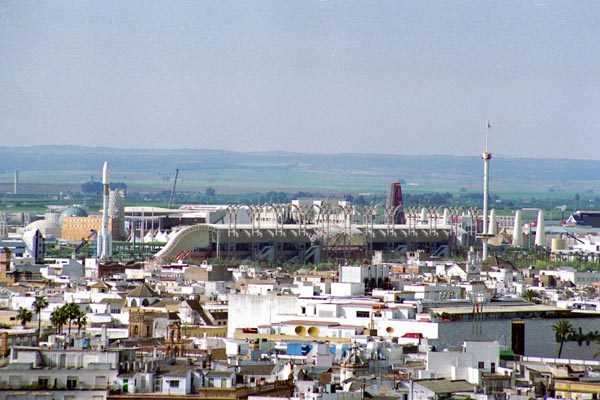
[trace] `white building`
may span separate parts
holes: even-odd
[[[11,352],[7,365],[0,368],[0,387],[13,390],[29,387],[28,392],[32,394],[32,398],[55,399],[78,398],[102,399],[106,398],[107,388],[116,381],[120,363],[135,360],[135,349],[124,349],[104,351],[84,350],[40,350],[39,348],[15,347]],[[40,387],[40,390],[32,390],[31,387]]]
[[[462,352],[452,351],[445,352],[431,351],[427,352],[426,364],[427,368],[423,373],[429,378],[447,378],[453,380],[463,379],[473,384],[481,384],[481,373],[495,373],[499,365],[500,344],[496,341],[465,341]]]

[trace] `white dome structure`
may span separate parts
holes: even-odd
[[[28,232],[32,231],[39,230],[42,235],[45,239],[52,238],[60,237],[61,233],[61,229],[56,221],[44,219],[41,220],[38,220],[31,223],[24,227],[24,232]]]

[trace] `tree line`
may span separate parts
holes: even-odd
[[[71,335],[71,329],[74,324],[78,329],[78,334],[87,324],[87,319],[86,312],[80,308],[80,306],[72,302],[59,307],[51,313],[50,321],[57,334],[62,333],[65,325],[68,325],[68,335]],[[48,300],[43,296],[37,296],[32,305],[35,312],[38,318],[38,344],[40,339],[41,325],[41,319],[40,317],[41,311],[49,306]],[[32,321],[34,313],[29,309],[21,307],[18,312],[16,317],[20,322],[24,329],[27,324]]]

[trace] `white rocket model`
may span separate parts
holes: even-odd
[[[538,212],[535,239],[535,245],[540,247],[544,247],[545,245],[545,229],[544,214],[543,210],[540,209]]]
[[[109,171],[108,162],[105,162],[103,166],[103,206],[102,225],[101,232],[97,240],[97,253],[100,259],[106,260],[112,258],[112,237],[108,228],[108,214],[109,192]]]
[[[523,235],[521,215],[521,210],[517,210],[515,213],[515,218],[514,222],[513,235],[512,246],[515,247],[523,247]]]

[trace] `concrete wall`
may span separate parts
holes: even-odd
[[[469,367],[478,368],[478,362],[484,362],[483,369],[490,372],[491,365],[493,362],[496,368],[499,364],[499,354],[500,346],[498,342],[478,341],[467,341],[465,344],[465,352],[473,355],[474,364],[468,365]]]
[[[264,296],[259,295],[231,294],[228,297],[229,304],[228,321],[228,328],[227,333],[228,337],[233,337],[236,328],[255,327],[280,321],[286,319],[295,319],[300,311],[298,303],[298,298],[295,296],[269,294]]]
[[[365,288],[363,283],[336,282],[331,282],[331,295],[334,296],[344,297],[353,296],[357,296],[364,295]]]
[[[438,339],[438,323],[420,322],[413,320],[387,320],[375,319],[374,323],[377,330],[378,334],[384,337],[401,337],[408,333],[422,333],[424,337],[432,339]],[[442,350],[439,347],[438,350]]]
[[[363,279],[367,277],[367,270],[362,266],[341,266],[340,271],[339,282],[352,283],[362,283]]]
[[[445,322],[431,325],[438,325],[439,336],[430,341],[430,344],[435,344],[439,352],[444,349],[457,350],[465,340],[495,340],[499,342],[501,348],[511,349],[511,320],[489,321]],[[555,334],[551,326],[561,318],[546,318],[542,319],[525,319],[525,355],[539,357],[556,357],[560,346],[555,340]],[[584,343],[581,347],[575,342],[565,342],[562,353],[561,358],[593,359],[592,355],[600,349],[597,344],[592,343],[588,346]],[[584,334],[590,331],[600,331],[600,318],[569,318],[568,320],[577,331],[580,326]]]
[[[434,372],[436,378],[442,377],[452,379],[454,379],[452,372],[454,367],[462,366],[471,364],[473,355],[471,354],[456,352],[427,352],[427,371]]]

